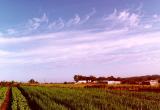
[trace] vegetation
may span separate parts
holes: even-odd
[[[16,110],[160,110],[160,93],[156,90],[160,90],[160,86],[140,85],[123,85],[125,84],[118,85],[96,84],[91,83],[85,84],[38,84],[35,86],[26,83],[24,84],[12,86],[10,90],[6,87],[0,87],[0,104],[5,105],[7,99],[9,100],[9,104],[6,105],[10,107],[2,110],[11,110],[9,109]],[[151,92],[139,92],[142,90],[147,90]],[[11,95],[7,95],[7,93],[12,93]],[[155,90],[152,92],[150,90]],[[8,96],[9,98],[6,97]]]
[[[35,79],[31,79],[27,82],[33,84],[35,84],[39,82],[34,80]]]
[[[30,110],[29,106],[26,99],[21,93],[21,92],[17,87],[13,87],[12,90],[12,102],[11,106],[12,110]]]
[[[103,82],[104,80],[108,80],[121,81],[123,85],[124,84],[142,84],[146,85],[145,81],[154,80],[158,80],[159,84],[160,82],[160,75],[153,75],[139,76],[135,77],[137,76],[133,77],[123,78],[118,77],[116,78],[113,76],[106,77],[102,77],[88,76],[79,75],[75,75],[74,78],[75,81],[77,82],[82,80],[86,80],[88,82],[89,81],[94,82],[92,81]]]
[[[7,88],[5,87],[0,87],[0,104],[1,106],[3,102],[4,102],[7,90]]]
[[[151,93],[147,92],[143,93],[139,93],[123,91],[118,91],[99,89],[95,89],[77,88],[79,89],[74,88],[70,89],[71,88],[61,88],[35,87],[29,87],[25,86],[21,88],[23,89],[25,93],[27,93],[30,99],[31,100],[35,102],[41,109],[46,110],[44,109],[50,110],[55,109],[55,108],[59,110],[67,109],[72,110],[76,109],[77,110],[126,110],[159,110],[160,106],[159,104],[160,102],[159,97],[160,99],[160,94],[156,93]]]
[[[101,77],[95,78],[97,77],[90,75],[92,76],[85,76],[79,75],[75,75],[74,78],[75,81],[77,82],[81,80],[86,80],[87,82],[90,81],[91,82],[96,81],[100,82],[104,80],[120,80],[117,78],[115,78],[112,76],[105,78],[107,77]]]

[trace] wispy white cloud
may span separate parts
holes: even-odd
[[[96,9],[94,7],[91,12],[87,14],[83,20],[82,19],[81,24],[85,23],[86,22],[96,13]]]
[[[4,33],[0,32],[0,37],[4,35]]]
[[[16,34],[18,32],[14,29],[10,28],[11,29],[7,29],[7,33],[10,35]]]
[[[58,30],[64,28],[65,24],[62,18],[59,18],[58,20],[51,22],[48,26],[49,30],[50,29]]]
[[[57,32],[53,32],[49,34],[42,34],[34,36],[33,35],[29,36],[13,37],[0,37],[0,46],[5,47],[5,48],[0,48],[0,57],[1,55],[0,61],[1,63],[12,64],[19,64],[23,63],[27,64],[31,64],[48,63],[53,62],[55,63],[60,61],[62,63],[71,61],[80,63],[80,61],[87,57],[86,61],[87,60],[96,62],[98,60],[102,61],[106,60],[106,63],[111,61],[116,62],[120,62],[127,59],[131,61],[136,60],[140,60],[149,58],[154,57],[150,54],[146,57],[146,48],[150,47],[154,47],[158,49],[160,48],[159,44],[160,42],[160,32],[154,31],[149,32],[141,34],[142,33],[136,34],[139,30],[135,32],[124,27],[132,28],[137,27],[141,24],[141,15],[138,13],[133,13],[128,10],[118,11],[116,8],[113,13],[105,17],[104,21],[100,22],[108,22],[112,21],[116,26],[120,26],[120,28],[104,30],[104,26],[102,31],[92,31],[95,29],[89,31],[85,30],[81,30],[77,31],[76,30],[64,31],[62,30]],[[65,22],[65,20],[61,18],[56,19],[52,22],[48,20],[48,18],[45,13],[42,17],[36,18],[31,18],[29,27],[33,30],[37,30],[43,23],[47,23],[46,24],[47,29],[54,30],[58,30],[62,29],[66,27],[67,28],[73,26],[80,25],[87,21],[97,12],[93,8],[92,12],[88,13],[84,18],[77,14],[72,18]],[[143,25],[143,29],[148,29],[152,28],[153,24],[149,23]],[[153,53],[159,55],[160,52],[155,49]],[[157,19],[159,18],[158,14],[151,17]],[[11,46],[15,50],[7,50],[6,48],[10,48]],[[13,30],[8,30],[8,31],[13,34]],[[134,58],[133,60],[128,58]],[[125,51],[121,52],[118,51]]]
[[[79,24],[81,20],[80,16],[77,14],[73,17],[75,18],[71,18],[66,24],[66,26],[69,26],[67,27],[74,25]]]
[[[0,50],[0,57],[5,57],[3,56],[11,55],[11,53],[7,51],[3,50]]]
[[[156,14],[154,14],[153,17],[155,22],[159,22],[160,20],[160,15]]]
[[[107,58],[110,59],[115,62],[118,61],[123,61],[126,57],[133,57],[133,55],[137,55],[137,51],[138,51],[138,55],[142,57],[146,57],[147,56],[141,53],[147,52],[144,50],[149,47],[151,47],[160,48],[158,45],[160,42],[159,32],[148,33],[144,34],[140,34],[128,35],[128,31],[122,30],[115,30],[113,31],[107,31],[92,33],[84,31],[78,32],[75,31],[71,32],[63,32],[55,33],[44,35],[36,36],[32,36],[24,38],[17,38],[13,40],[7,39],[5,37],[8,46],[12,46],[12,42],[17,42],[13,45],[16,45],[21,48],[19,48],[15,51],[9,51],[1,50],[0,53],[1,58],[0,62],[7,62],[8,64],[12,63],[19,64],[23,63],[28,64],[34,64],[54,62],[55,63],[60,61],[64,63],[69,61],[78,62],[83,59],[87,57],[87,59],[91,61],[98,60],[102,60]],[[37,44],[37,46],[33,47],[27,47],[24,51],[24,46],[28,44],[29,45]],[[125,53],[120,58],[119,54],[119,50],[120,52],[122,49]],[[133,52],[132,54],[128,53],[128,51]],[[117,38],[112,39],[114,38],[111,37],[116,36]],[[152,57],[152,54],[147,57]],[[74,37],[67,37],[69,36],[73,35],[72,36]],[[119,38],[118,39],[119,36],[124,36]],[[138,50],[142,48],[141,51]],[[98,58],[100,57],[98,56],[104,56],[102,57]],[[136,60],[136,56],[135,59],[133,60]]]
[[[114,12],[103,19],[106,21],[111,21],[117,24],[117,25],[121,25],[129,27],[137,27],[139,25],[140,21],[140,15],[135,13],[130,12],[127,10],[119,11],[118,13],[117,9],[114,9]]]
[[[151,24],[148,24],[144,25],[145,30],[146,29],[148,29],[152,28],[152,25]]]
[[[63,22],[65,21],[61,18],[59,18],[59,19],[54,21],[50,23],[49,22],[48,28],[51,29],[57,30],[62,29],[66,27],[72,27],[73,25],[73,27],[77,25],[81,25],[89,20],[96,12],[97,11],[93,8],[91,12],[87,14],[86,15],[82,20],[82,17],[79,16],[79,14],[75,14],[74,17],[70,18],[67,22]]]
[[[1,44],[5,44],[10,45],[8,44],[24,43],[37,41],[44,40],[49,40],[47,39],[51,40],[54,39],[54,41],[58,42],[67,41],[71,41],[71,39],[77,42],[86,41],[88,41],[97,40],[101,38],[105,38],[109,39],[111,37],[117,36],[122,34],[127,33],[128,30],[124,29],[119,29],[121,30],[113,30],[105,31],[98,33],[94,33],[94,37],[92,31],[93,30],[85,31],[67,31],[57,32],[46,34],[32,36],[18,37],[0,37],[0,42]],[[81,37],[78,36],[82,35],[81,36]],[[101,37],[96,37],[99,36]],[[72,36],[74,37],[71,37]],[[107,36],[109,37],[106,37]]]
[[[28,26],[30,30],[35,30],[40,27],[42,23],[48,23],[49,20],[45,13],[44,12],[43,16],[39,17],[40,18],[36,17],[35,17],[29,20],[27,26]]]

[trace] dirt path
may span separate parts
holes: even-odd
[[[11,99],[12,93],[11,92],[11,88],[9,87],[6,93],[6,95],[5,99],[0,108],[0,110],[11,110],[11,107],[10,109],[11,105]]]

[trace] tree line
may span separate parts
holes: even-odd
[[[141,76],[129,77],[125,78],[117,77],[117,78],[113,76],[105,77],[96,77],[92,75],[90,76],[78,75],[74,75],[74,79],[76,82],[84,80],[88,82],[90,81],[91,82],[98,81],[99,82],[103,82],[104,80],[121,81],[122,84],[140,84],[146,81],[154,80],[158,80],[159,84],[160,82],[160,75],[149,75]]]
[[[115,78],[114,76],[104,77],[96,77],[92,75],[90,76],[76,75],[74,75],[74,79],[76,82],[84,80],[88,82],[91,81],[89,82],[100,81],[98,82],[106,80],[112,80],[117,81],[121,79],[119,78]]]

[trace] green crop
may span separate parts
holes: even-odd
[[[29,87],[25,86],[21,88],[27,93],[31,100],[35,102],[42,110],[55,110],[53,109],[60,110],[66,109],[71,110],[160,110],[160,99],[159,101],[160,94],[156,93],[137,93],[126,91],[117,91],[100,89],[96,89],[78,88],[74,89],[68,88],[61,88],[55,87],[51,88],[47,87]]]
[[[15,87],[13,87],[12,90],[12,105],[11,106],[12,110],[30,110],[29,106],[25,97],[24,97],[19,89]]]
[[[0,87],[0,105],[4,102],[7,90],[7,88],[5,87]]]

